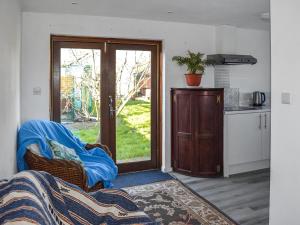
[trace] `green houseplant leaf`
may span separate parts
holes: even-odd
[[[174,56],[171,61],[175,61],[179,66],[181,66],[185,65],[189,74],[202,74],[207,66],[215,65],[215,62],[211,60],[208,60],[204,59],[204,57],[205,55],[201,53],[200,52],[196,53],[189,51],[188,51],[186,56]]]

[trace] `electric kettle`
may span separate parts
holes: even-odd
[[[262,106],[263,104],[266,100],[266,98],[265,93],[257,91],[253,92],[253,105],[256,106]]]

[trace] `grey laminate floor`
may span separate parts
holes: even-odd
[[[269,220],[269,198],[270,176],[270,172],[267,170],[253,172],[231,176],[230,178],[198,178],[186,176],[176,173],[170,173],[184,183],[200,195],[205,198],[216,206],[241,225],[267,225]]]

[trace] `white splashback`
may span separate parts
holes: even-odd
[[[218,88],[230,88],[230,71],[228,66],[216,65],[218,66],[215,66],[214,76],[215,82],[215,87]]]

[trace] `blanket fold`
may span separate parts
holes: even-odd
[[[88,186],[90,187],[94,186],[97,182],[102,181],[105,187],[111,187],[111,182],[117,175],[118,171],[117,167],[111,157],[101,148],[95,148],[91,150],[86,150],[85,147],[86,143],[82,142],[76,137],[65,127],[61,124],[50,121],[42,120],[31,120],[24,123],[21,127],[18,133],[18,141],[17,160],[18,170],[21,171],[28,169],[28,167],[24,159],[25,154],[29,145],[34,144],[38,144],[41,155],[48,159],[53,159],[52,152],[47,143],[47,138],[58,142],[70,148],[74,149],[76,153],[84,164],[84,168],[88,179]]]

